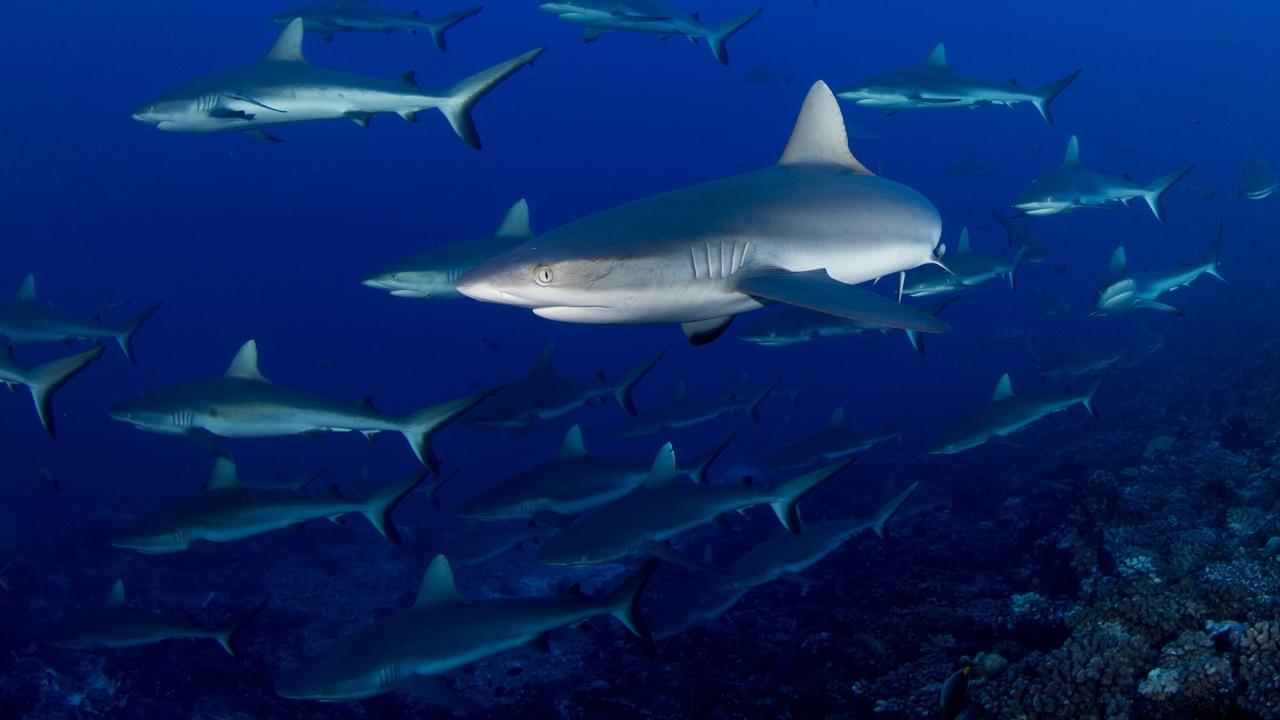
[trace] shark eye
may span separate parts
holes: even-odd
[[[554,279],[554,274],[552,268],[548,265],[543,264],[535,267],[533,273],[534,281],[541,286],[546,286],[552,283]]]

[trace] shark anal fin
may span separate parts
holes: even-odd
[[[880,327],[898,328],[934,333],[948,332],[951,327],[944,320],[833,279],[823,269],[804,272],[777,272],[745,277],[738,281],[736,289],[746,294]]]
[[[368,128],[373,117],[374,113],[364,112],[353,112],[345,113],[345,117],[351,120],[356,124],[363,128]]]

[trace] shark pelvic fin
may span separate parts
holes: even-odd
[[[466,604],[466,600],[457,590],[452,569],[445,555],[437,555],[430,564],[424,576],[414,607],[418,608],[454,604]]]
[[[1010,375],[1006,373],[1001,376],[996,385],[991,398],[992,403],[1007,399],[1015,396]]]
[[[588,454],[585,447],[580,426],[575,424],[566,434],[564,438],[558,455],[558,459],[569,459],[583,457]]]
[[[111,607],[119,607],[125,605],[126,601],[125,587],[122,580],[118,579],[113,585],[106,600],[106,606]]]
[[[269,382],[261,373],[258,368],[258,351],[255,340],[248,340],[239,350],[225,373],[225,377],[264,382]]]
[[[286,26],[264,58],[264,61],[279,62],[291,62],[306,63],[302,50],[302,43],[304,32],[304,20],[299,16],[293,20]]]
[[[529,207],[526,199],[520,198],[509,210],[494,235],[500,237],[509,237],[516,238],[533,237],[530,221]]]
[[[846,129],[842,113],[833,94],[825,82],[819,80],[811,88],[804,101],[791,135],[778,164],[785,165],[824,164],[841,166],[860,174],[874,175],[853,156],[849,149]]]
[[[211,474],[205,486],[205,490],[214,490],[235,488],[240,486],[235,465],[231,459],[223,454],[215,459]]]
[[[19,286],[15,295],[15,300],[19,302],[32,303],[37,301],[34,275],[29,274],[23,280]]]
[[[734,319],[735,315],[727,315],[698,321],[686,322],[681,324],[682,330],[689,343],[696,346],[705,345],[719,338],[730,325]]]

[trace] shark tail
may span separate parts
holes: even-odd
[[[1068,75],[1036,90],[1032,102],[1051,128],[1054,126],[1054,118],[1052,113],[1051,104],[1062,92],[1076,80],[1082,70],[1076,70]]]
[[[478,132],[471,116],[471,111],[477,103],[498,85],[526,65],[532,65],[535,59],[545,51],[545,46],[528,52],[509,60],[490,67],[462,80],[449,88],[439,102],[438,107],[460,138],[472,148],[481,149],[481,143]]]
[[[652,645],[652,635],[640,612],[640,602],[643,592],[659,562],[656,558],[651,558],[634,574],[620,586],[602,600],[609,609],[610,614],[616,618],[632,633],[647,645]]]
[[[1011,290],[1017,292],[1017,279],[1019,271],[1024,262],[1027,249],[1025,245],[1018,247],[1014,255],[1010,270],[1008,274],[1008,278]]]
[[[707,36],[708,44],[716,60],[723,65],[728,65],[729,61],[726,44],[728,39],[761,14],[764,7],[758,7],[753,11],[740,17],[710,28]]]
[[[640,364],[625,375],[614,390],[615,398],[619,406],[631,416],[637,416],[637,411],[632,396],[635,387],[657,363],[663,356],[666,351],[660,351]]]
[[[447,50],[445,35],[446,31],[465,20],[477,14],[484,8],[477,6],[439,16],[426,21],[427,29],[436,47],[443,53]]]
[[[693,460],[686,470],[695,483],[704,484],[708,482],[708,471],[710,467],[725,451],[732,443],[739,431],[736,426],[718,443]]]
[[[775,514],[787,530],[798,534],[802,527],[797,506],[802,499],[823,483],[853,463],[856,458],[850,459],[824,467],[783,483],[773,490],[775,499],[769,503]]]
[[[390,516],[396,507],[422,484],[428,476],[427,470],[421,470],[404,479],[377,491],[366,499],[360,512],[378,531],[394,545],[401,544],[401,536]]]
[[[237,657],[237,646],[236,642],[238,634],[266,607],[268,601],[264,600],[255,606],[233,616],[229,619],[225,625],[212,631],[212,636],[231,657]]]
[[[919,354],[925,354],[925,348],[923,334],[919,331],[906,328],[905,333],[909,343]],[[934,317],[940,316],[942,312],[961,297],[957,295],[945,299],[928,308],[923,309],[925,312]]]
[[[747,411],[749,416],[753,422],[760,422],[760,418],[759,409],[762,404],[772,393],[777,387],[781,380],[775,380],[762,390],[747,406]]]
[[[133,336],[140,327],[160,308],[161,303],[155,303],[144,310],[120,328],[114,337],[118,343],[127,360],[132,364],[136,365],[136,361],[132,347]]]
[[[1116,364],[1112,364],[1095,379],[1090,384],[1081,402],[1089,414],[1096,418],[1097,414],[1095,403],[1097,394],[1099,390],[1116,366]]]
[[[431,446],[431,438],[441,428],[496,392],[496,389],[479,393],[431,406],[414,413],[401,421],[401,432],[422,464],[434,471],[438,471],[439,465]]]
[[[88,351],[72,356],[52,361],[31,370],[28,374],[28,387],[31,393],[36,410],[43,427],[50,438],[56,438],[55,417],[52,410],[52,394],[103,354],[105,348],[98,346]]]
[[[911,484],[908,488],[881,507],[872,518],[871,527],[877,536],[883,540],[886,539],[886,531],[887,523],[903,504],[914,492],[920,483],[916,482]]]
[[[1218,229],[1206,266],[1205,272],[1210,275],[1225,283],[1225,279],[1220,273],[1220,260],[1221,246],[1224,228],[1223,223],[1220,221]]]
[[[1189,165],[1181,169],[1173,172],[1156,180],[1148,186],[1142,196],[1158,220],[1162,223],[1166,223],[1166,215],[1162,205],[1162,199],[1164,194],[1195,167],[1194,165]]]

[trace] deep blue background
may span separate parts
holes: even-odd
[[[278,146],[235,134],[177,135],[134,123],[129,113],[154,94],[195,75],[260,58],[280,29],[265,20],[288,3],[48,3],[23,0],[7,6],[1,68],[0,289],[35,272],[42,300],[85,314],[124,299],[135,304],[107,311],[119,319],[156,298],[166,305],[136,340],[139,368],[129,367],[115,350],[57,397],[62,437],[55,445],[43,438],[26,397],[0,400],[0,442],[7,490],[0,511],[0,534],[76,523],[104,512],[137,512],[202,484],[209,458],[191,442],[145,434],[107,419],[107,408],[145,388],[220,372],[245,338],[259,340],[264,374],[279,382],[353,400],[367,393],[397,414],[522,375],[546,340],[557,341],[557,367],[566,373],[616,375],[660,346],[671,352],[638,393],[641,406],[663,400],[680,378],[696,393],[716,393],[745,371],[794,385],[818,381],[824,390],[797,409],[775,401],[736,452],[743,463],[764,439],[818,425],[842,401],[854,423],[882,425],[915,406],[907,448],[919,447],[943,424],[986,400],[999,373],[1011,369],[1020,388],[1035,383],[1027,358],[1011,345],[989,342],[992,330],[1024,322],[1031,288],[1069,294],[1071,314],[1048,325],[1058,340],[1117,345],[1138,328],[1153,326],[1170,337],[1163,355],[1142,368],[1156,380],[1188,354],[1248,348],[1256,330],[1272,323],[1276,201],[1249,203],[1234,195],[1238,171],[1252,150],[1280,160],[1272,133],[1280,117],[1274,81],[1280,47],[1267,40],[1280,15],[1275,3],[1208,4],[1083,2],[1067,8],[1019,2],[881,4],[828,0],[817,10],[803,0],[772,0],[762,17],[730,41],[731,67],[718,67],[703,44],[616,33],[584,46],[577,29],[538,11],[534,2],[496,2],[451,32],[448,54],[406,34],[306,38],[305,53],[314,64],[391,78],[412,67],[430,89],[539,45],[551,46],[534,70],[519,73],[482,102],[475,115],[486,150],[468,150],[434,112],[416,126],[385,115],[365,131],[345,121],[279,128]],[[1058,165],[1068,135],[1079,132],[1086,166],[1146,181],[1192,161],[1196,171],[1168,198],[1169,224],[1161,227],[1146,211],[1081,213],[1037,223],[1056,255],[1025,273],[1023,293],[981,292],[952,309],[953,334],[930,339],[930,355],[916,358],[899,338],[869,344],[821,343],[790,349],[757,348],[728,337],[706,348],[685,348],[676,327],[621,328],[554,324],[518,310],[463,301],[437,304],[396,299],[358,284],[379,263],[439,243],[487,235],[516,198],[529,197],[535,231],[647,194],[762,166],[777,159],[809,82],[822,77],[836,87],[864,76],[919,62],[942,40],[954,69],[1035,87],[1081,67],[1084,73],[1055,105],[1058,128],[1048,128],[1032,108],[882,114],[845,106],[847,120],[884,135],[884,141],[854,147],[868,167],[924,191],[943,214],[947,242],[970,223],[976,248],[1004,252],[1004,237],[988,218],[1037,174]],[[1203,256],[1219,218],[1227,219],[1223,288],[1211,280],[1174,298],[1189,315],[1085,319],[1091,293],[1115,244],[1127,244],[1131,265],[1156,267]],[[348,481],[367,465],[378,483],[415,466],[398,437],[371,447],[354,437],[234,443],[243,474],[258,477],[330,466],[334,481]],[[453,494],[554,454],[560,430],[520,439],[449,430],[438,444],[443,459],[465,470]],[[949,179],[943,169],[973,151],[1000,171],[996,177]],[[745,84],[740,78],[758,59],[799,79],[786,88]],[[699,2],[708,22],[737,16],[752,2]],[[663,438],[621,444],[589,431],[587,444],[649,454]],[[64,484],[58,500],[31,480],[44,465]],[[582,416],[590,427],[606,427],[619,417],[613,408]],[[55,347],[20,349],[27,364],[66,352]],[[687,442],[698,450],[720,427]],[[427,16],[463,5],[424,7]]]

